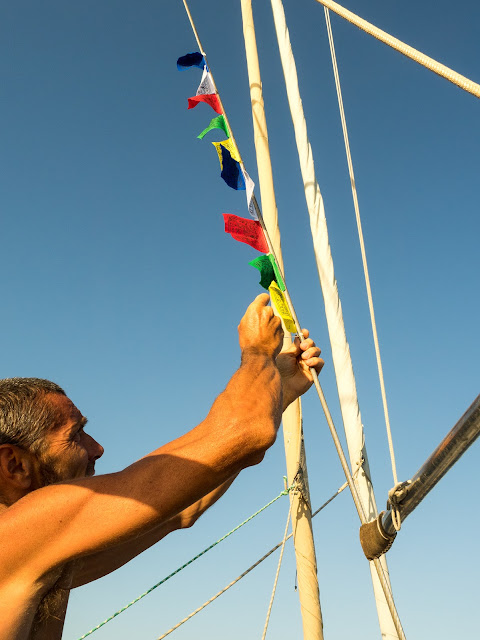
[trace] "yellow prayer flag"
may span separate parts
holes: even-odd
[[[229,151],[231,156],[235,161],[240,162],[240,157],[236,147],[231,139],[229,139],[219,142],[212,142],[216,149],[219,158],[221,169],[223,170],[222,154],[221,150],[221,146],[225,147]]]
[[[273,303],[277,311],[283,320],[288,331],[295,333],[296,331],[295,323],[294,322],[286,300],[282,292],[275,281],[272,282],[269,288],[269,292]]]

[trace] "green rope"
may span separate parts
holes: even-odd
[[[92,629],[80,637],[78,640],[83,640],[142,599],[150,593],[191,564],[242,527],[274,503],[283,496],[288,494],[292,489],[294,484],[284,490],[277,496],[245,520],[205,549],[177,569],[119,610]]]

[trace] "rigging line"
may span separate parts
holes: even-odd
[[[339,439],[336,430],[326,399],[319,381],[317,372],[314,368],[310,368],[311,375],[323,410],[345,475],[350,488],[355,505],[362,523],[366,523],[366,517],[364,511]],[[258,203],[253,193],[252,199],[258,219],[264,233],[270,253],[274,256],[285,286],[284,295],[290,310],[292,318],[296,328],[296,332],[301,342],[305,339],[290,296],[281,264],[277,258],[275,250],[266,226]],[[217,89],[213,75],[209,66],[212,82],[233,143],[238,153],[239,160],[242,170],[245,170],[243,162],[235,140],[232,128],[230,124],[222,101]],[[208,67],[207,57],[203,50],[194,22],[188,7],[187,0],[183,0],[184,5],[198,45],[202,52]]]
[[[270,600],[266,618],[263,632],[262,636],[262,640],[265,640],[267,632],[269,622],[274,599],[275,597],[279,574],[283,558],[284,551],[287,538],[293,502],[294,501],[290,500],[290,506],[288,512],[284,535],[282,543],[281,550],[276,573],[272,592]]]
[[[83,640],[105,625],[132,606],[194,562],[238,530],[274,503],[283,496],[288,495],[293,487],[293,485],[283,491],[268,503],[254,513],[241,523],[188,561],[154,585],[142,594],[116,612],[96,626],[80,637],[78,640]]]
[[[162,640],[171,633],[177,629],[205,608],[233,586],[254,569],[258,566],[272,554],[281,547],[284,543],[283,541],[278,543],[256,562],[225,587],[218,592],[203,604],[192,612],[182,620],[155,640]],[[348,483],[344,483],[333,495],[312,514],[312,518],[325,508],[331,502],[348,486]],[[293,532],[286,537],[285,541],[286,541],[293,537]]]
[[[346,121],[339,75],[335,51],[333,36],[328,8],[324,7],[325,16],[337,94],[343,133],[354,206],[361,252],[372,329],[380,386],[391,461],[394,484],[398,484],[396,464],[386,394],[380,350],[375,318],[374,308],[365,247],[355,180]]]
[[[411,59],[480,99],[480,85],[406,44],[346,9],[332,0],[315,0],[336,13],[357,27]]]
[[[201,44],[194,22],[187,3],[186,0],[183,0],[183,3],[193,31],[195,37],[200,51],[205,58],[205,54],[206,55]]]

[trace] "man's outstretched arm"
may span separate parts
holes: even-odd
[[[265,452],[274,442],[281,417],[282,405],[282,387],[275,359],[280,349],[283,332],[279,321],[268,306],[268,296],[262,293],[249,307],[239,326],[239,336],[243,362],[222,393],[215,401],[206,419],[187,434],[161,447],[121,472],[54,485],[34,491],[18,501],[3,514],[0,530],[4,543],[0,566],[0,580],[18,576],[30,582],[58,565],[129,541],[164,523],[214,490],[244,468],[261,461]]]
[[[106,551],[101,551],[83,558],[78,564],[75,574],[73,586],[77,587],[100,578],[122,566],[153,545],[170,533],[179,529],[191,527],[201,515],[217,501],[227,490],[235,479],[235,475],[206,496],[166,522],[161,524],[142,536],[124,543]],[[304,340],[301,344],[298,338],[286,349],[277,356],[276,363],[281,375],[283,394],[283,411],[293,401],[308,390],[313,381],[309,367],[315,368],[318,374],[323,365],[323,361],[319,358],[320,350],[310,338],[308,330],[303,329]]]

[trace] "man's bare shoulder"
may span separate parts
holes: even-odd
[[[53,487],[47,487],[31,492],[7,508],[3,509],[0,514],[0,538],[3,542],[0,546],[0,585],[7,583],[14,577],[20,584],[34,582],[40,579],[47,568],[31,560],[43,552],[41,548],[45,541],[45,534],[52,523],[49,523],[51,512],[49,505],[54,496]]]

